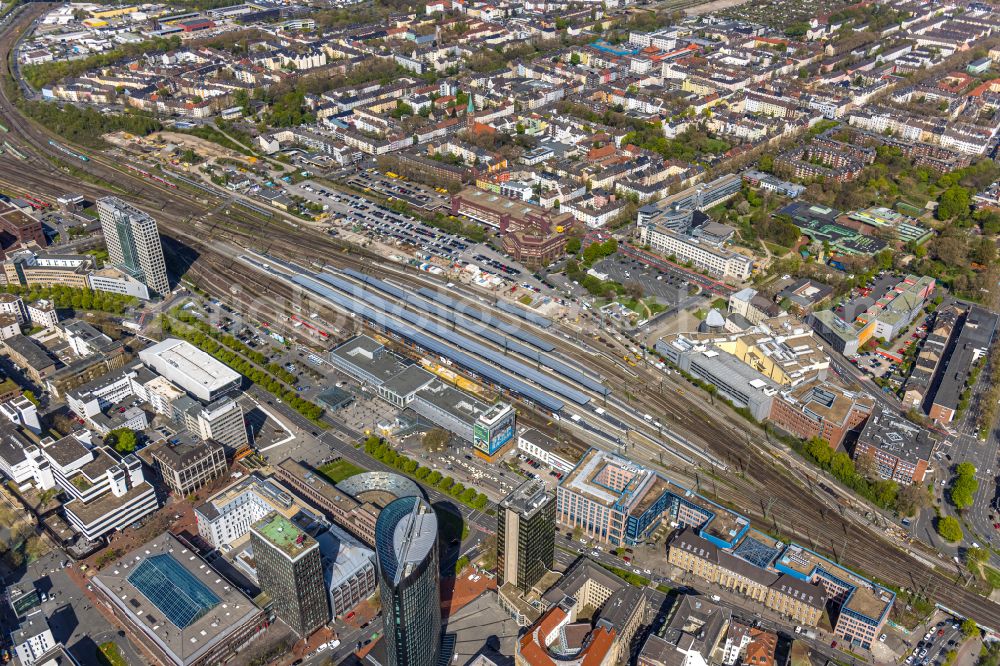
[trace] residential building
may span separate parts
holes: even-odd
[[[436,515],[430,505],[417,496],[395,499],[383,509],[376,525],[376,545],[379,587],[383,612],[384,639],[387,666],[436,666],[440,652],[441,632],[441,618],[438,552],[438,525]]]
[[[852,452],[856,467],[866,472],[904,484],[922,483],[929,468],[929,462],[935,443],[928,430],[879,405],[874,410],[868,419],[855,444]]]
[[[929,404],[928,414],[932,419],[941,424],[951,423],[959,412],[963,394],[967,395],[969,381],[974,365],[988,355],[990,347],[994,342],[998,321],[998,315],[973,304],[967,311],[961,324],[961,328],[942,365],[934,392]]]
[[[160,663],[172,666],[208,666],[229,661],[267,627],[267,615],[237,588],[224,579],[209,565],[168,532],[126,553],[91,579],[94,590],[119,621],[142,637],[144,646],[152,652]]]
[[[904,384],[902,400],[903,409],[916,409],[926,412],[925,403],[932,394],[933,382],[939,371],[943,367],[946,354],[951,348],[953,337],[960,329],[966,310],[957,304],[950,304],[939,308],[935,313],[933,323],[929,328],[914,361],[913,367]]]
[[[152,460],[152,465],[167,486],[178,497],[186,497],[229,472],[224,449],[219,443],[211,440],[198,440],[191,438],[179,439],[175,437],[168,441],[162,439],[142,450],[142,456]]]
[[[537,480],[527,480],[515,489],[498,505],[497,550],[497,582],[500,587],[510,584],[522,591],[530,590],[552,566],[555,546],[555,495],[548,490],[544,482]]]
[[[330,620],[329,598],[326,587],[319,544],[316,540],[288,519],[277,512],[272,512],[250,527],[251,542],[258,580],[262,590],[272,598],[276,615],[301,637],[306,638]]]
[[[151,290],[162,297],[170,291],[158,228],[154,219],[142,211],[115,197],[104,197],[96,201],[97,209],[108,250],[110,262],[144,284]]]

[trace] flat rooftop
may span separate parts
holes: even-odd
[[[548,490],[546,484],[540,480],[528,479],[512,491],[500,504],[501,508],[512,510],[524,519],[529,519],[536,514],[541,507],[545,505],[547,501],[554,501],[554,494]]]
[[[908,420],[901,415],[878,406],[869,417],[859,437],[859,442],[873,446],[902,460],[913,463],[929,460],[935,444],[928,430]]]
[[[140,351],[139,355],[143,362],[151,361],[154,368],[164,364],[173,368],[195,383],[211,391],[219,390],[241,380],[240,374],[193,345],[183,340],[169,338],[159,343]]]
[[[248,624],[262,621],[263,612],[168,532],[124,555],[93,578],[94,583],[151,642],[182,664],[190,664]]]
[[[65,511],[74,515],[85,525],[90,525],[100,518],[112,515],[122,507],[127,506],[144,494],[153,493],[153,488],[148,482],[144,481],[129,489],[125,494],[120,497],[109,491],[86,503],[74,499],[62,506]]]
[[[853,591],[849,595],[845,607],[873,620],[878,620],[891,606],[894,600],[894,593],[831,561],[801,546],[790,544],[777,560],[776,565],[792,571],[808,579],[824,573],[853,587]]]
[[[285,553],[290,559],[294,560],[314,547],[318,546],[317,541],[287,518],[276,512],[272,512],[250,527],[256,533],[271,545]]]
[[[293,495],[270,478],[263,478],[256,473],[252,474],[221,490],[196,508],[197,512],[210,520],[214,519],[223,513],[226,507],[235,501],[239,500],[248,493],[254,493],[261,501],[266,503],[275,511],[287,518],[294,516],[301,508]]]

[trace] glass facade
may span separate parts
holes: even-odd
[[[437,533],[437,522],[432,509],[420,498],[408,497],[395,500],[382,510],[376,524],[376,547],[378,562],[379,585],[383,616],[387,666],[436,666],[440,649],[441,631],[440,593]],[[433,532],[428,543],[427,534],[422,532],[429,529]]]

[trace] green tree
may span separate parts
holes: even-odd
[[[937,519],[936,529],[939,535],[947,541],[954,543],[962,540],[964,535],[960,524],[956,518],[949,516],[945,516]]]
[[[935,216],[939,220],[948,220],[968,213],[971,202],[971,195],[967,189],[958,185],[953,185],[945,190],[939,198]]]
[[[125,454],[131,453],[135,450],[137,443],[137,436],[134,430],[126,428],[120,428],[110,431],[105,437],[105,443],[113,447],[117,452]]]
[[[966,637],[971,637],[979,632],[979,628],[975,621],[967,618],[963,621],[961,625],[961,629],[963,633]]]

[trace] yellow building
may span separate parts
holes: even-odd
[[[817,626],[825,610],[827,598],[822,586],[804,581],[789,575],[758,566],[719,547],[687,527],[674,533],[668,545],[668,560],[670,564],[698,577],[750,598],[783,615],[797,624],[808,626]]]
[[[95,10],[90,12],[91,17],[95,19],[102,19],[113,18],[133,13],[139,10],[137,6],[128,6],[126,7],[113,8],[109,9]]]

